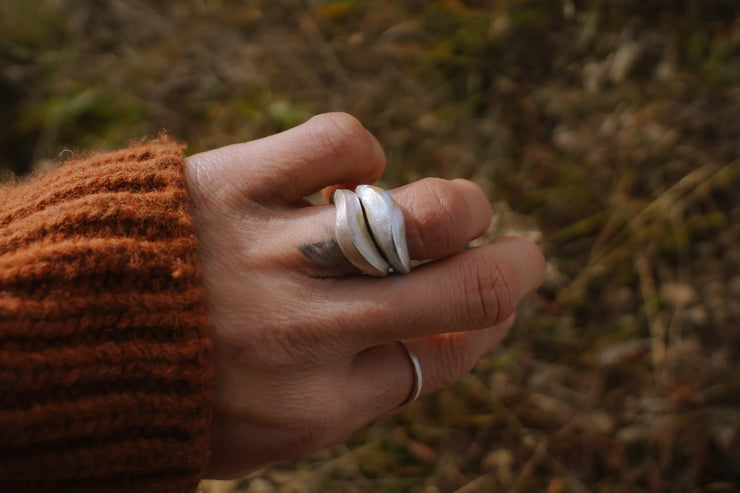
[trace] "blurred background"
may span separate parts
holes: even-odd
[[[379,139],[389,156],[384,186],[395,186],[427,176],[471,178],[483,187],[497,212],[486,239],[513,229],[538,239],[550,261],[546,285],[522,305],[517,324],[503,346],[459,382],[359,431],[349,443],[292,463],[275,465],[240,481],[203,483],[207,493],[328,492],[738,492],[740,485],[740,2],[736,0],[378,0],[319,1],[135,0],[0,0],[0,176],[46,169],[77,151],[113,149],[163,131],[187,143],[189,153],[268,135],[296,125],[318,112],[342,110],[357,116]]]

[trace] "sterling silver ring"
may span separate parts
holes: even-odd
[[[411,267],[406,238],[405,225],[403,213],[387,191],[370,185],[360,185],[354,192],[343,189],[337,189],[331,197],[336,209],[335,234],[337,243],[343,254],[357,269],[366,274],[377,277],[385,277],[389,272],[410,273]]]
[[[417,400],[421,393],[423,381],[422,376],[421,367],[418,359],[414,352],[411,350],[405,341],[401,340],[399,342],[405,350],[410,360],[414,375],[412,391],[407,398],[400,406],[405,406],[411,404]]]
[[[411,269],[406,239],[405,224],[403,213],[393,200],[390,194],[381,188],[369,185],[361,185],[356,188],[355,193],[359,198],[365,213],[366,221],[375,240],[388,262],[395,272],[407,274]]]

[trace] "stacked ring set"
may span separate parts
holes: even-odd
[[[403,212],[393,200],[389,192],[371,185],[359,185],[354,192],[344,189],[337,189],[332,196],[332,201],[336,207],[335,233],[337,242],[344,256],[359,270],[365,274],[381,278],[392,272],[407,274],[411,271],[410,259],[407,245]]]

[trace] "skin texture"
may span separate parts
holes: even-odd
[[[491,220],[490,204],[481,189],[467,180],[424,179],[391,192],[404,213],[411,259],[436,259],[405,274],[378,279],[360,275],[338,254],[333,237],[334,207],[309,205],[303,198],[321,190],[326,198],[335,188],[375,182],[383,173],[386,158],[377,140],[353,117],[340,113],[320,115],[298,127],[270,137],[194,155],[187,160],[186,177],[192,198],[213,332],[215,376],[214,416],[210,477],[233,478],[270,462],[294,458],[344,440],[356,429],[397,408],[408,396],[414,380],[409,358],[398,341],[404,338],[422,363],[423,395],[452,383],[468,372],[479,358],[499,344],[512,323],[516,304],[544,280],[545,261],[539,249],[525,238],[502,237],[488,245],[461,251],[467,242],[483,233]]]

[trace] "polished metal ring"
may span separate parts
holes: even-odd
[[[343,189],[338,189],[333,193],[332,200],[336,206],[335,236],[338,244],[345,257],[357,268],[363,273],[377,277],[383,277],[387,275],[390,269],[390,265],[383,257],[372,238],[365,219],[365,215],[359,199],[356,194],[351,191]]]
[[[356,188],[355,193],[359,198],[365,213],[366,220],[376,244],[395,272],[407,274],[411,269],[406,237],[405,224],[403,213],[391,197],[390,193],[378,187],[367,185],[361,185]]]
[[[421,394],[423,381],[421,367],[418,358],[415,354],[409,347],[405,341],[401,340],[399,342],[405,350],[410,360],[414,375],[412,390],[408,397],[401,405],[403,406],[408,405],[416,401]]]
[[[360,185],[355,192],[339,188],[332,194],[332,201],[336,206],[335,237],[340,249],[346,258],[363,273],[377,277],[385,277],[389,272],[410,273],[411,267],[406,238],[405,225],[403,213],[387,191],[377,187],[366,185]]]

